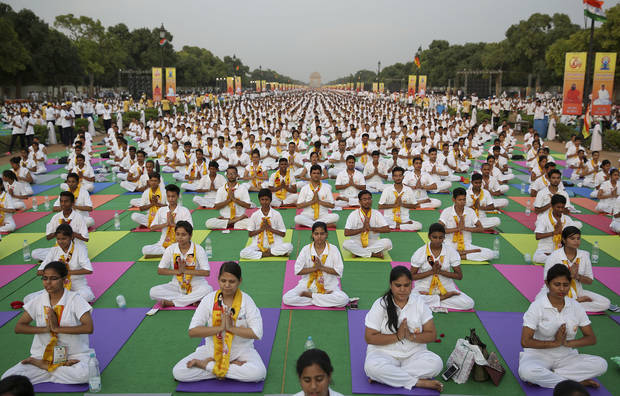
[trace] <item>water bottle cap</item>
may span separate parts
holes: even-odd
[[[307,339],[309,340],[312,340],[312,337],[310,336],[309,335]]]
[[[95,352],[90,352],[90,357],[95,357]]]

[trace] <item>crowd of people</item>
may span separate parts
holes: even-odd
[[[241,266],[227,260],[219,269],[217,291],[205,279],[211,272],[207,252],[191,238],[195,229],[244,229],[253,242],[229,258],[255,259],[290,256],[294,246],[285,239],[287,228],[310,229],[312,241],[298,252],[293,270],[301,280],[283,295],[283,303],[292,306],[345,307],[353,301],[341,287],[344,251],[355,258],[384,258],[394,246],[386,234],[402,231],[424,231],[429,241],[411,250],[411,269],[398,265],[389,273],[388,291],[374,302],[365,319],[365,339],[368,345],[364,369],[369,379],[395,387],[443,389],[442,383],[434,379],[444,366],[441,358],[425,346],[437,338],[432,313],[474,309],[475,301],[456,285],[463,279],[462,260],[482,262],[500,257],[491,247],[474,244],[472,234],[494,233],[501,222],[496,211],[507,206],[508,183],[515,177],[509,163],[518,140],[512,124],[498,119],[494,100],[445,98],[452,111],[438,111],[434,106],[416,106],[412,101],[379,99],[331,91],[292,91],[287,94],[219,103],[212,102],[175,112],[162,109],[160,118],[122,121],[122,106],[113,106],[121,115],[113,125],[110,105],[92,101],[79,102],[80,115],[91,122],[100,109],[106,123],[103,140],[109,154],[106,164],[125,190],[142,194],[130,202],[136,226],[162,233],[157,242],[140,248],[145,257],[162,257],[156,272],[172,280],[149,289],[150,297],[163,307],[196,305],[188,336],[205,339],[204,344],[173,366],[174,379],[188,382],[221,377],[251,382],[264,380],[268,372],[252,343],[263,335],[262,315],[251,297],[242,290]],[[36,382],[82,383],[87,381],[88,335],[94,330],[89,303],[95,298],[84,276],[94,272],[86,251],[93,207],[90,197],[97,176],[90,164],[95,128],[75,132],[67,121],[77,115],[74,103],[64,103],[58,117],[47,118],[54,106],[24,106],[19,117],[29,127],[37,112],[51,127],[60,122],[64,144],[70,145],[65,179],[44,234],[55,246],[32,251],[43,280],[43,290],[24,297],[24,310],[15,332],[35,335],[30,356],[6,372],[3,377],[19,374]],[[532,260],[545,264],[544,286],[524,316],[519,374],[524,381],[550,388],[567,379],[597,387],[594,378],[606,372],[607,364],[603,358],[578,353],[576,348],[594,344],[596,339],[586,312],[612,309],[610,300],[584,288],[594,281],[589,253],[580,249],[581,223],[570,216],[576,211],[562,183],[562,176],[538,132],[530,127],[522,137],[524,158],[531,173],[530,194],[534,200],[538,246]],[[573,169],[571,181],[592,188],[600,211],[612,214],[611,229],[620,232],[620,173],[596,152],[585,149],[578,135],[566,144],[567,167]],[[24,208],[38,175],[45,174],[46,146],[26,132],[28,147],[11,159],[11,169],[3,172],[0,199],[0,231],[11,232],[16,228],[11,215]],[[333,369],[325,352],[312,349],[301,356],[297,366],[300,383],[320,387],[322,394],[338,395],[328,388]],[[180,198],[183,191],[197,192],[192,201],[202,209],[217,210],[217,216],[197,225]],[[342,250],[329,239],[341,217],[346,217]],[[431,224],[420,221],[417,210],[441,208],[441,213]],[[493,113],[491,121],[476,122],[476,110],[487,101]],[[296,208],[293,224],[284,224],[281,208]],[[449,194],[452,204],[443,206],[438,194]],[[58,346],[64,347],[65,359],[57,363]],[[170,173],[176,183],[164,183],[163,173]],[[533,112],[540,112],[541,102],[530,101]],[[470,186],[451,188],[454,181],[463,181]],[[251,201],[251,193],[257,193],[259,205]],[[375,208],[373,194],[381,195]],[[14,118],[14,129],[23,125]]]

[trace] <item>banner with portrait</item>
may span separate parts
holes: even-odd
[[[582,115],[582,104],[587,54],[586,52],[568,52],[565,56],[564,82],[563,87],[563,92],[562,115]]]
[[[166,73],[166,97],[171,103],[175,103],[176,99],[176,68],[172,67],[168,67],[165,69]]]
[[[162,68],[152,67],[152,93],[153,101],[162,101]]]
[[[261,91],[266,91],[266,80],[262,80],[261,83]]]
[[[617,53],[609,53],[597,52],[595,58],[593,83],[592,92],[592,100],[591,115],[602,116],[609,116],[611,113],[612,100],[614,81],[615,69]]]
[[[378,84],[377,82],[373,82],[372,85],[372,92],[374,93],[378,92]]]
[[[419,76],[418,85],[418,90],[417,92],[420,97],[424,97],[426,93],[427,83],[427,76],[425,75],[421,75]]]
[[[385,83],[381,82],[379,84],[379,92],[382,93],[384,92],[384,84]]]
[[[234,77],[226,77],[227,87],[227,92],[229,95],[233,95],[234,93]]]
[[[261,92],[261,82],[262,81],[259,80],[255,81],[256,92]]]
[[[415,75],[409,75],[408,80],[408,95],[414,95],[415,93],[417,76]]]
[[[241,76],[235,76],[235,92],[237,95],[241,95],[242,90],[241,81]]]

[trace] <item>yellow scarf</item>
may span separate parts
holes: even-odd
[[[461,251],[465,250],[465,245],[463,233],[460,231],[458,231],[454,233],[452,242],[457,244],[457,251]],[[459,224],[459,217],[455,215],[454,218],[456,228]],[[465,214],[463,214],[463,221],[465,221]]]
[[[190,184],[194,181],[194,177],[196,176],[196,173],[199,168],[200,167],[202,171],[201,176],[205,174],[207,170],[206,167],[205,161],[203,161],[202,165],[198,165],[197,162],[193,162],[191,170],[190,175],[189,185]]]
[[[5,204],[6,198],[8,194],[7,192],[3,192],[1,196],[0,197],[0,208],[5,208]],[[5,212],[4,211],[0,211],[0,225],[4,223],[5,216]]]
[[[168,226],[166,230],[166,233],[164,241],[162,245],[165,248],[176,242],[175,226],[174,225],[172,226]],[[172,213],[173,220],[175,219],[176,215],[175,213]]]
[[[317,220],[319,217],[319,203],[315,203],[311,205],[311,206],[314,211],[314,220]],[[321,184],[315,189],[311,181],[309,184],[309,185],[313,193],[319,191],[321,187]]]
[[[236,217],[236,207],[234,202],[232,200],[228,205],[230,209],[230,219],[232,219]],[[229,190],[230,192],[230,188],[227,182],[225,185],[225,188],[228,194]],[[234,193],[233,191],[233,195],[234,197]]]
[[[438,275],[434,274],[432,278],[428,293],[432,295],[435,289],[439,290],[440,295],[443,295],[447,293],[446,289],[444,288]],[[430,243],[426,245],[426,254],[427,258],[431,256],[434,261],[434,256],[430,250]],[[442,266],[444,261],[444,256],[440,254],[439,261]]]
[[[320,294],[325,294],[324,279],[322,271],[321,270],[310,273],[307,284],[307,288],[310,289],[313,283],[316,283],[317,292]],[[328,250],[327,254],[323,254],[320,258],[322,265],[324,265],[329,254],[329,246],[327,243],[327,250]],[[312,243],[310,251],[312,252],[313,246]]]
[[[81,183],[82,182],[78,183],[77,188],[72,193],[76,202],[77,202],[78,197],[80,192],[81,187]],[[81,182],[81,179],[80,180]]]
[[[47,371],[52,372],[60,366],[65,364],[53,364],[54,354],[54,349],[57,343],[58,339],[58,335],[54,332],[50,332],[51,338],[45,349],[43,356],[43,360],[48,362],[48,366]],[[58,324],[60,324],[61,319],[64,309],[64,305],[57,305],[52,308],[50,307],[45,307],[46,313],[45,317],[46,323],[49,323],[49,318],[48,309],[53,309],[58,319]]]
[[[185,294],[189,295],[192,291],[191,281],[194,275],[184,274],[180,275],[176,275],[176,278],[179,283],[180,288],[185,291]],[[196,267],[195,263],[196,257],[196,246],[194,243],[193,253],[191,256],[187,255],[185,259],[185,268],[187,269],[194,270]],[[178,252],[173,255],[174,270],[178,270],[179,266],[177,261],[181,256]]]
[[[412,166],[413,164],[413,158],[409,157],[411,158],[408,158],[408,166]],[[410,156],[411,154],[411,150],[413,149],[409,148],[411,149],[407,149],[407,155]]]
[[[256,167],[252,164],[251,169],[250,175],[252,178],[252,184],[256,187],[260,187],[260,185],[261,181],[257,178],[263,174],[263,172],[260,164]]]
[[[158,206],[154,205],[149,208],[148,215],[148,227],[150,227],[159,208]],[[154,193],[150,187],[149,190],[149,202],[151,202],[152,201],[154,197],[159,197],[157,198],[161,199],[161,195],[160,188],[159,185]]]
[[[365,165],[367,161],[367,154],[363,154],[361,157],[361,163]],[[362,142],[362,149],[365,150],[368,146],[368,144],[363,144]]]
[[[71,276],[69,273],[70,270],[69,263],[71,259],[74,252],[75,247],[75,243],[71,241],[71,247],[66,257],[64,253],[60,255],[59,261],[63,262],[65,265],[67,269],[68,273],[66,277],[67,280],[64,285],[65,289],[70,290],[72,285]],[[58,246],[58,244],[55,245]]]
[[[268,242],[270,246],[274,243],[274,236],[272,232],[270,231],[262,231],[258,236],[258,245],[259,249],[263,252],[265,252],[269,250],[269,248],[264,248],[264,235],[267,234],[267,236]],[[270,227],[271,225],[270,218],[268,217],[263,217],[264,220],[265,218],[267,223]]]
[[[476,203],[478,203],[479,206],[480,204],[480,203],[484,197],[484,191],[482,188],[480,191],[480,194],[476,197],[472,189],[472,193],[471,198],[473,202],[472,203],[472,208],[475,212],[478,217],[479,215],[479,207],[475,207]]]
[[[369,232],[362,232],[360,237],[361,241],[362,247],[366,248],[368,246],[369,242]],[[364,223],[365,219],[369,219],[370,221],[372,210],[371,208],[366,215],[360,207],[359,211],[361,219]]]
[[[214,347],[214,357],[215,363],[213,372],[217,378],[224,378],[229,368],[230,362],[231,345],[234,337],[232,333],[226,331],[213,335]],[[222,290],[218,290],[215,296],[213,309],[212,313],[213,317],[213,327],[217,327],[221,325],[225,314],[223,304]],[[242,293],[238,288],[233,299],[233,303],[231,309],[233,326],[236,321],[240,311],[242,300]]]
[[[278,199],[283,200],[286,198],[287,192],[285,189],[280,189],[282,190],[278,190],[275,194]],[[275,180],[275,187],[280,187],[282,183],[281,174],[279,169],[276,173]],[[287,168],[287,170],[284,179],[284,183],[287,185],[291,184],[290,183],[290,168]]]
[[[559,234],[553,235],[553,240],[554,250],[560,249],[561,245],[561,233]],[[557,222],[554,220],[554,216],[552,215],[552,211],[550,208],[548,211],[549,222],[550,220],[551,225],[555,228]],[[562,228],[564,228],[564,222],[562,222]]]
[[[578,297],[576,280],[575,279],[571,277],[571,282],[569,291],[568,296],[573,299],[573,292],[575,297]],[[571,267],[569,264],[568,260],[562,260],[562,263],[567,266],[570,271]],[[576,260],[575,264],[579,265],[580,261],[580,258],[576,258]]]
[[[63,224],[63,219],[65,223],[69,225],[71,224],[72,219],[65,219],[63,214],[63,216],[59,218],[59,225],[62,224]]]
[[[395,223],[400,224],[402,223],[401,214],[401,210],[400,206],[398,207],[396,207],[392,208],[393,215],[394,221]],[[395,199],[395,203],[396,201],[400,195],[396,190],[394,190]],[[403,193],[402,191],[401,194]]]

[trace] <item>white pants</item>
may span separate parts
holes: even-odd
[[[55,127],[53,122],[47,122],[48,136],[48,143],[49,145],[53,145],[57,144],[57,141]]]
[[[198,187],[198,182],[196,181],[192,182],[194,183],[185,182],[181,184],[180,188],[187,191],[195,191]]]
[[[223,229],[227,228],[228,224],[228,219],[209,218],[205,224],[207,229]],[[249,219],[248,218],[238,221],[234,225],[234,230],[246,230],[249,224]]]
[[[368,377],[373,380],[394,387],[403,387],[407,389],[411,389],[415,387],[419,379],[428,379],[432,378],[440,373],[443,367],[442,361],[440,357],[431,351],[425,349],[416,352],[408,358],[400,359],[395,358],[385,352],[378,350],[367,352],[364,367],[365,372]]]
[[[271,254],[275,256],[289,256],[293,249],[293,244],[286,242],[275,242],[269,246]],[[252,243],[250,246],[243,248],[240,252],[240,258],[245,259],[252,259],[256,260],[262,258],[262,252],[256,243]]]
[[[88,302],[92,302],[95,298],[95,297],[90,287],[86,284],[78,287],[77,288],[72,286],[71,291],[78,293],[82,298]],[[28,303],[30,301],[36,297],[41,294],[46,293],[45,289],[35,292],[31,293],[25,296],[23,300],[24,304]]]
[[[243,365],[230,364],[230,365],[225,377],[231,379],[244,382],[256,382],[263,381],[266,376],[266,369],[260,356],[254,348],[240,351],[232,350],[230,359],[245,361]],[[194,359],[198,359],[203,360],[213,356],[213,352],[212,348],[203,345],[198,347],[193,353],[187,356],[177,363],[172,370],[174,378],[178,381],[187,382],[193,382],[216,378],[212,371],[216,362],[212,361],[207,365],[206,370],[197,367],[187,368],[187,363]]]
[[[518,371],[520,378],[524,381],[539,385],[545,388],[553,388],[561,381],[569,379],[579,382],[588,379],[592,379],[601,375],[607,371],[607,362],[602,357],[585,354],[579,354],[577,350],[564,347],[544,350],[533,350],[529,349],[520,353]]]
[[[132,213],[131,216],[131,220],[135,222],[139,225],[146,227],[148,227],[148,215],[140,213]]]
[[[312,305],[322,307],[345,307],[349,301],[348,295],[341,290],[337,289],[328,294],[312,293],[312,298],[301,296],[301,292],[308,291],[306,287],[298,285],[296,287],[288,291],[283,297],[283,303],[290,306],[308,306]]]
[[[359,199],[356,197],[340,197],[348,200],[335,199],[335,206],[342,207],[350,207],[359,206]]]
[[[420,294],[420,296],[427,304],[431,308],[439,307],[443,308],[461,310],[468,310],[473,309],[474,305],[474,300],[470,297],[461,291],[459,295],[456,295],[440,301],[440,295],[436,294],[430,295]],[[423,290],[414,288],[414,291],[419,292],[421,291],[428,292],[428,290]]]
[[[200,207],[213,208],[215,204],[215,197],[211,198],[210,197],[198,196],[194,196],[192,200],[196,205]]]
[[[499,226],[501,223],[501,219],[497,217],[487,217],[484,215],[478,217],[484,229],[485,228],[491,228]]]
[[[401,230],[410,231],[417,231],[421,229],[423,225],[419,222],[413,220],[405,219],[400,219],[404,221],[408,221],[411,223],[402,223],[400,224],[400,228]],[[393,219],[386,217],[385,218],[385,219],[390,229],[396,229],[396,223]]]
[[[18,210],[26,210],[26,206],[22,199],[14,199],[13,202],[14,208]]]
[[[122,180],[124,181],[121,181],[120,186],[130,192],[134,192],[138,186],[137,183],[133,182],[130,182],[126,180]]]
[[[173,178],[178,181],[184,181],[185,179],[185,173],[183,172],[176,172],[173,174]]]
[[[481,247],[471,244],[465,244],[465,250],[471,250],[480,249],[480,252],[472,253],[468,253],[466,256],[466,260],[473,261],[488,261],[494,258],[494,252],[490,249]],[[457,245],[450,240],[445,242],[456,249],[457,249]]]
[[[52,372],[39,368],[33,365],[28,365],[20,363],[10,368],[2,375],[2,379],[14,375],[21,375],[27,377],[33,385],[44,382],[49,382],[65,384],[79,384],[88,383],[89,378],[88,361],[89,357],[88,354],[79,354],[77,355],[70,355],[69,359],[76,359],[80,361],[72,366],[61,366]]]
[[[381,182],[367,182],[366,185],[366,189],[372,193],[381,192],[385,189],[385,184]]]
[[[506,184],[501,184],[499,188],[499,191],[504,194],[509,190],[510,186]],[[495,202],[496,201],[498,200],[494,198]],[[496,205],[497,207],[497,204]]]
[[[323,222],[327,224],[337,223],[339,218],[339,214],[329,213],[315,220],[313,217],[302,214],[296,215],[294,219],[295,224],[298,224],[307,227],[311,228],[314,223],[318,221]]]
[[[514,179],[514,174],[509,173],[507,174],[503,174],[498,176],[499,181],[508,181]]]
[[[369,240],[369,243],[367,247],[362,247],[362,243],[354,239],[348,239],[342,242],[342,247],[351,252],[355,256],[363,257],[368,258],[374,253],[384,252],[388,251],[392,249],[392,240],[385,238],[374,240]]]
[[[435,181],[437,188],[430,192],[437,193],[441,191],[449,190],[451,188],[452,184],[451,182],[447,181]]]
[[[331,178],[336,178],[339,173],[343,170],[347,168],[345,167],[333,167],[335,168],[330,168],[328,171],[328,176]]]
[[[31,255],[33,259],[35,259],[39,261],[44,261],[48,253],[51,249],[52,248],[38,248],[33,250]]]
[[[13,219],[12,218],[10,219],[6,219],[5,218],[4,223],[1,227],[0,225],[0,232],[11,232],[15,230],[16,229],[16,225]]]
[[[441,206],[443,204],[442,203],[439,199],[431,198],[427,198],[431,201],[429,202],[427,202],[420,205],[420,208],[428,208],[435,209]]]
[[[615,232],[618,233],[620,233],[620,219],[612,219],[612,221],[610,224],[610,229]]]
[[[175,168],[171,167],[166,165],[161,168],[161,172],[164,173],[172,173],[176,172]],[[161,161],[160,164],[162,163]]]
[[[94,227],[95,223],[94,219],[92,217],[88,216],[83,216],[85,223],[88,229],[89,228]]]
[[[586,290],[582,290],[580,293],[581,296],[586,296],[591,298],[593,300],[590,302],[579,302],[580,306],[587,312],[602,312],[607,310],[610,306],[610,300],[603,296],[591,291]],[[536,295],[536,299],[543,296],[546,296],[548,292],[548,287],[543,287],[540,292]]]
[[[442,176],[443,180],[449,181],[450,182],[459,181],[461,180],[461,176],[455,175],[452,173],[451,173],[446,176]]]
[[[287,195],[284,200],[282,200],[273,194],[271,205],[273,207],[279,207],[283,205],[288,206],[297,204],[296,203],[298,198],[298,194],[293,194],[287,193]]]
[[[157,243],[155,244],[149,245],[145,245],[142,249],[142,254],[145,256],[162,256],[165,250],[165,249],[161,244]]]
[[[118,173],[117,177],[118,179],[123,181],[127,180],[128,173],[122,172],[124,173]]]
[[[142,202],[141,198],[135,198],[130,200],[130,207],[134,207],[138,208],[140,207]]]
[[[606,202],[600,201],[598,202],[595,208],[597,211],[607,213],[612,213],[614,209],[615,201],[609,202],[610,200],[606,199],[608,200],[603,200]]]
[[[150,298],[154,300],[165,300],[172,301],[176,307],[184,307],[199,301],[212,291],[212,287],[205,280],[202,282],[192,282],[192,291],[190,294],[186,294],[183,290],[180,289],[178,282],[175,280],[165,284],[155,286],[150,289]]]
[[[499,198],[495,198],[494,196],[494,204],[495,208],[500,209],[505,208],[509,203],[508,199]]]

